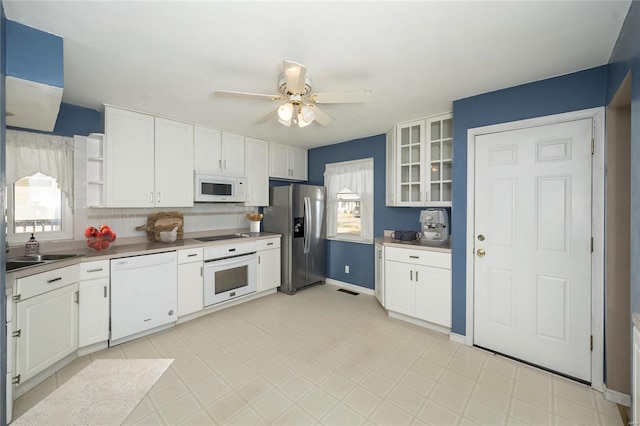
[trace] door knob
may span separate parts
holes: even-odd
[[[478,249],[477,252],[478,257],[484,257],[486,253],[484,249]]]
[[[478,238],[479,241],[483,241],[485,240],[485,236],[483,234],[479,234],[477,238]]]

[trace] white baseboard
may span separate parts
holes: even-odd
[[[631,405],[631,396],[620,392],[609,389],[606,387],[606,384],[603,385],[604,392],[603,390],[603,395],[606,400],[628,407],[632,406]]]
[[[398,319],[416,325],[444,334],[449,335],[450,329],[446,327],[426,321],[389,310],[388,311],[388,316],[392,318]]]
[[[325,283],[359,293],[371,295],[375,295],[375,291],[371,289],[348,283],[328,278],[326,278]]]
[[[466,336],[451,332],[449,335],[449,337],[450,341],[461,344],[466,345],[467,345],[467,341]]]

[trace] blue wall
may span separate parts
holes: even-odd
[[[326,164],[368,158],[374,158],[374,237],[382,236],[385,229],[411,230],[420,231],[419,216],[420,208],[407,208],[389,207],[385,206],[386,170],[386,135],[378,135],[309,150],[308,157],[308,180],[309,184],[324,185],[324,172]],[[374,275],[374,244],[364,244],[340,241],[328,241],[327,268],[327,277],[337,280],[373,289],[375,280]],[[344,268],[345,264],[350,266],[350,273],[345,275]]]
[[[6,71],[7,75],[56,87],[63,87],[64,76],[63,67],[63,39],[58,36],[35,29],[13,21],[6,20]]]
[[[630,257],[631,261],[630,276],[631,298],[630,303],[631,313],[640,312],[640,2],[633,0],[610,59],[609,72],[607,87],[607,103],[611,100],[628,72],[632,72],[631,131],[631,210],[630,226],[631,238]]]
[[[567,75],[454,101],[453,105],[454,121],[454,143],[452,227],[455,231],[452,240],[452,331],[462,335],[466,335],[466,260],[467,246],[466,242],[467,200],[467,130],[472,128],[597,107],[605,105],[607,76],[607,65]]]

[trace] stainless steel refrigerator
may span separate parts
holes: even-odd
[[[326,234],[325,215],[326,191],[325,187],[300,184],[290,185],[270,188],[270,206],[264,209],[263,227],[264,231],[282,234],[281,249],[281,271],[282,277],[280,291],[291,294],[304,287],[318,283],[323,283],[326,277]]]

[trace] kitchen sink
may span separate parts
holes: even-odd
[[[67,259],[82,256],[77,254],[41,254],[43,255],[26,256],[16,257],[7,259],[6,264],[6,271],[8,272],[24,268]]]

